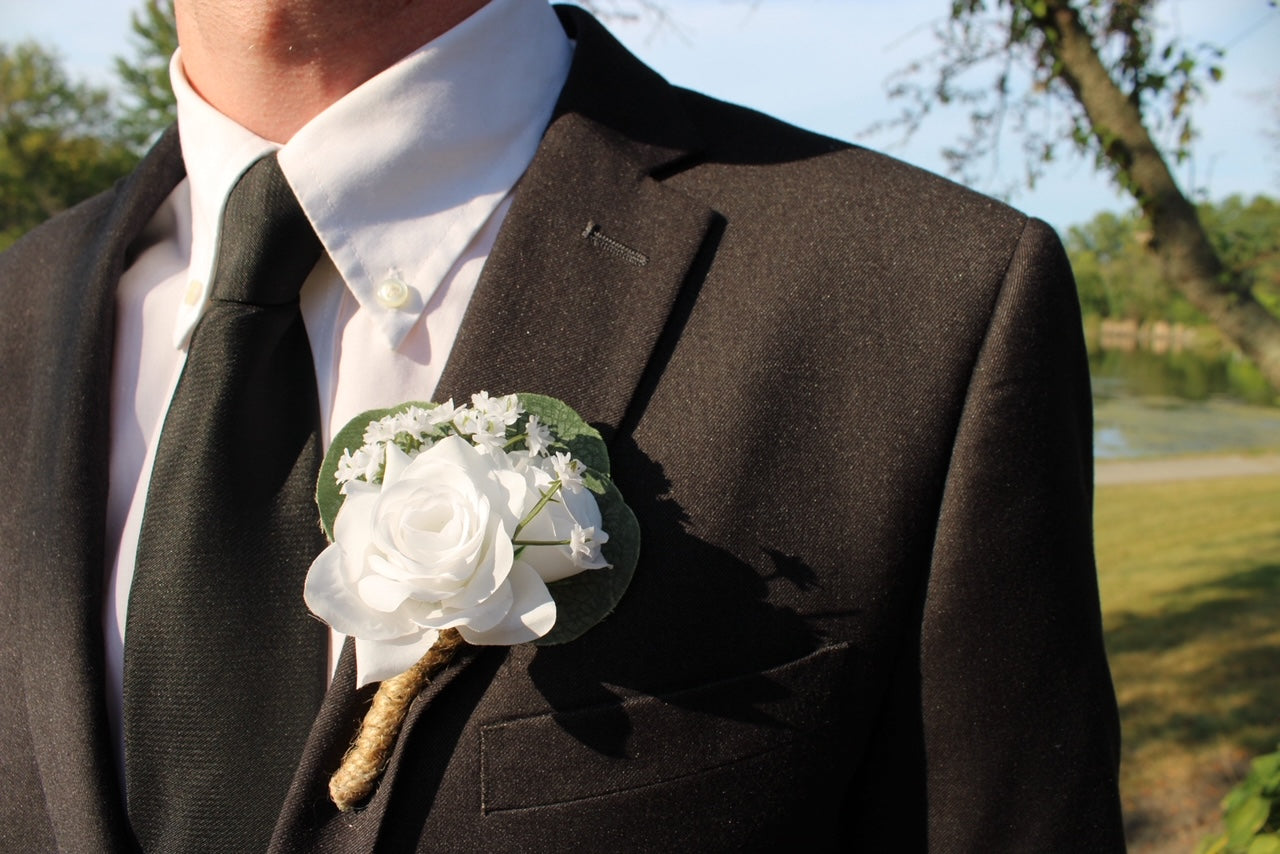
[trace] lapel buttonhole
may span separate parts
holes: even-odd
[[[591,245],[632,265],[642,267],[648,264],[648,256],[641,252],[625,245],[619,241],[604,234],[599,225],[589,220],[580,236],[591,244]]]

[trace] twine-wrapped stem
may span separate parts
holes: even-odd
[[[425,684],[447,666],[464,642],[457,629],[445,629],[423,657],[404,673],[382,682],[362,723],[358,736],[345,755],[339,769],[330,777],[329,788],[330,797],[339,810],[346,812],[355,808],[369,796],[381,776],[409,706]]]

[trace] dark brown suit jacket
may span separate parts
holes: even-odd
[[[645,544],[633,585],[614,615],[575,643],[553,648],[488,649],[468,654],[416,700],[381,787],[362,813],[337,816],[323,790],[370,694],[352,690],[353,662],[345,656],[284,803],[273,847],[280,851],[696,851],[840,847],[874,851],[1100,851],[1120,848],[1116,708],[1103,651],[1091,542],[1091,401],[1068,263],[1051,229],[993,201],[869,151],[800,132],[754,113],[671,87],[633,59],[584,13],[561,12],[578,48],[563,99],[492,252],[436,397],[528,390],[564,398],[607,436],[619,485],[639,516]],[[0,836],[4,850],[85,852],[131,848],[105,725],[101,623],[114,287],[152,213],[183,173],[172,133],[129,180],[36,230],[0,259],[0,431],[8,450],[0,538]]]

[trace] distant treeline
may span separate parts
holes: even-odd
[[[116,58],[114,81],[88,82],[71,77],[57,51],[34,42],[0,43],[0,250],[52,215],[104,189],[130,171],[161,130],[174,120],[175,111],[168,79],[168,61],[176,47],[172,0],[146,0],[131,16],[133,56]]]
[[[1169,285],[1156,257],[1148,250],[1151,234],[1136,211],[1129,214],[1100,213],[1087,223],[1069,228],[1064,239],[1077,281],[1083,315],[1148,324],[1163,321],[1170,324],[1207,325],[1205,317]],[[1200,204],[1199,215],[1227,266],[1240,274],[1240,281],[1273,313],[1280,316],[1280,201],[1260,195],[1250,199],[1232,196],[1221,202]]]

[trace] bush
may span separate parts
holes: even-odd
[[[1280,750],[1253,759],[1247,778],[1232,790],[1222,801],[1225,832],[1202,841],[1197,854],[1280,854]]]

